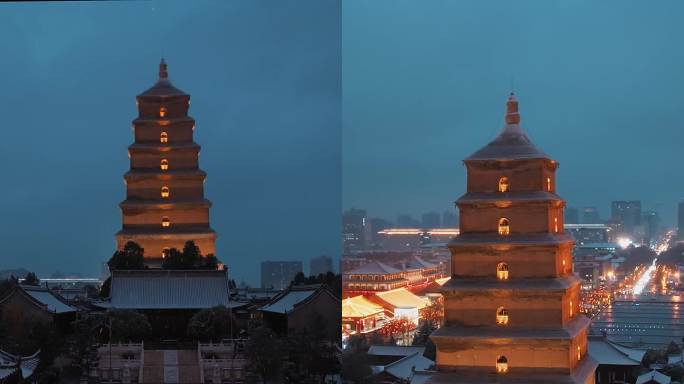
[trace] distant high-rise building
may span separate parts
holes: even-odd
[[[439,213],[435,212],[429,212],[423,214],[421,220],[421,224],[422,228],[437,228],[441,227],[441,218]]]
[[[344,251],[347,252],[356,249],[363,249],[366,244],[366,220],[367,214],[366,210],[353,208],[343,213],[342,222],[343,239]]]
[[[415,228],[420,227],[420,223],[415,219],[411,216],[406,214],[403,214],[398,216],[397,221],[397,227],[400,228]]]
[[[370,226],[370,245],[371,247],[376,246],[380,243],[380,237],[378,232],[388,228],[392,227],[392,224],[388,221],[381,218],[372,218],[369,220]]]
[[[577,208],[572,207],[568,207],[565,209],[564,216],[564,222],[567,224],[579,224],[579,213]]]
[[[627,233],[634,233],[635,227],[641,225],[641,219],[642,215],[641,206],[641,201],[613,201],[611,205],[611,221],[612,221],[621,225],[623,231]]]
[[[678,208],[678,235],[679,239],[684,239],[684,200],[679,203]]]
[[[643,214],[644,234],[644,240],[645,244],[649,245],[656,240],[660,229],[660,219],[658,213],[655,211],[647,211]]]
[[[267,288],[271,287],[275,289],[282,290],[288,287],[298,272],[303,272],[302,263],[301,261],[266,261],[261,263],[261,288]]]
[[[333,269],[332,264],[332,258],[324,255],[320,255],[322,256],[312,258],[310,261],[310,275],[316,276],[320,274],[325,274],[328,272],[332,272]]]
[[[597,208],[595,207],[584,207],[583,210],[582,223],[585,224],[592,224],[601,223],[601,221],[599,213]]]
[[[442,216],[442,227],[447,228],[457,228],[458,226],[458,216],[454,213],[449,211],[445,211]]]

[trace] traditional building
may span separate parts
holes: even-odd
[[[193,139],[195,120],[188,115],[190,96],[172,85],[168,78],[167,66],[162,58],[159,68],[159,80],[154,86],[137,96],[138,117],[133,121],[134,143],[129,146],[130,169],[124,176],[127,192],[126,199],[120,205],[123,217],[122,229],[116,236],[118,249],[122,249],[128,241],[134,241],[144,248],[145,257],[149,265],[156,266],[170,248],[182,249],[186,241],[193,240],[204,255],[215,253],[216,233],[210,228],[209,215],[210,201],[204,198],[204,182],[207,174],[198,167],[200,147]]]
[[[431,379],[435,383],[593,383],[596,364],[587,353],[587,333],[591,321],[579,311],[580,280],[572,272],[572,237],[563,230],[564,202],[556,193],[555,173],[559,164],[533,145],[519,123],[518,102],[512,93],[507,102],[506,124],[501,133],[491,142],[464,161],[467,171],[467,193],[456,201],[460,214],[460,234],[449,245],[452,256],[452,279],[442,288],[445,299],[445,325],[430,336],[437,346],[437,367],[440,372]]]

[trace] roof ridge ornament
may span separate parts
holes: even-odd
[[[167,65],[163,57],[162,56],[159,66],[159,78],[160,80],[169,78],[168,77],[168,74]]]
[[[516,97],[514,92],[511,92],[508,98],[506,105],[507,109],[506,112],[505,121],[507,125],[516,125],[520,123],[520,115],[518,109],[518,101]]]

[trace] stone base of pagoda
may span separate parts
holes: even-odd
[[[551,369],[541,368],[511,368],[505,373],[497,373],[494,368],[490,369],[482,368],[474,368],[452,369],[449,367],[442,367],[438,366],[438,372],[433,375],[427,384],[531,384],[595,384],[595,373],[598,363],[587,355],[583,359],[575,368],[571,373]]]

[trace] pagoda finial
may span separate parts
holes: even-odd
[[[164,59],[163,57],[159,65],[159,77],[160,79],[164,79],[168,78],[168,76],[167,65]]]
[[[509,125],[520,124],[520,116],[518,110],[518,102],[514,92],[511,92],[508,98],[507,103],[507,109],[505,119],[506,124]]]

